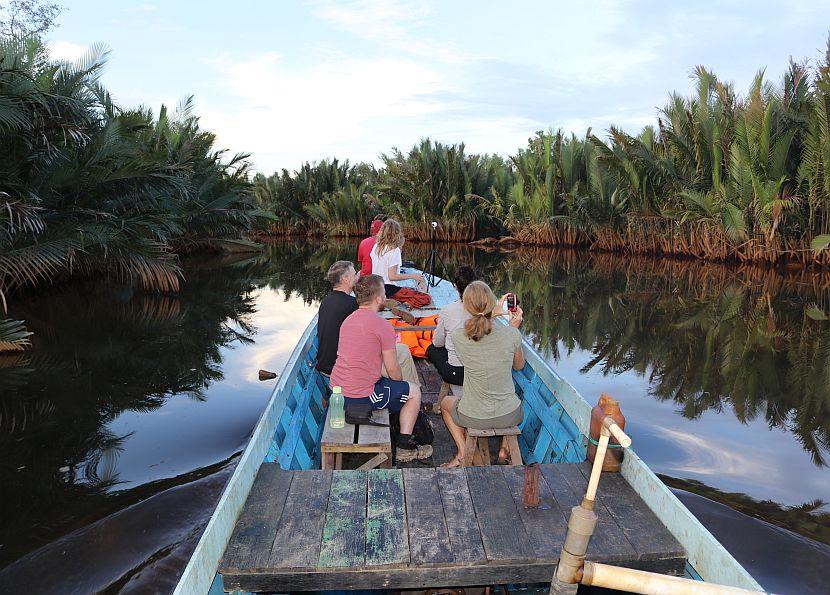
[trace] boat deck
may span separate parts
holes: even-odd
[[[404,588],[550,582],[565,535],[569,510],[582,499],[590,469],[586,463],[541,465],[540,507],[526,510],[522,505],[524,468],[506,466],[472,467],[461,469],[374,469],[370,471],[289,471],[271,463],[262,465],[219,567],[225,590],[260,592],[342,589]],[[619,474],[603,474],[597,505],[598,527],[588,552],[591,560],[678,575],[683,574],[686,558],[682,548]]]

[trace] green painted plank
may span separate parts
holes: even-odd
[[[368,474],[364,471],[334,471],[333,473],[318,565],[324,567],[346,567],[363,566],[365,559],[365,535]]]
[[[374,566],[396,564],[408,564],[410,560],[409,539],[406,523],[403,478],[400,469],[374,469],[369,471],[366,525],[366,566]]]

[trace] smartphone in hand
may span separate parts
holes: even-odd
[[[519,301],[515,293],[508,293],[506,301],[507,310],[510,312],[515,312],[517,309],[520,302]]]

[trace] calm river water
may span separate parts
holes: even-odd
[[[354,257],[356,242],[299,242],[270,245],[263,254],[186,261],[187,281],[179,295],[158,295],[96,282],[67,286],[10,304],[11,316],[24,318],[35,335],[33,348],[22,356],[0,356],[0,521],[0,592],[16,588],[37,593],[170,592],[274,386],[257,380],[258,369],[280,370],[327,289],[323,274],[333,260]],[[498,292],[516,291],[525,309],[524,331],[559,371],[592,403],[605,391],[620,401],[638,452],[766,588],[781,593],[827,592],[822,574],[830,558],[830,370],[830,278],[801,273],[785,275],[762,270],[565,251],[524,250],[509,254],[446,245],[440,248],[439,271],[470,263]],[[405,256],[420,266],[428,257],[428,246],[406,245]]]

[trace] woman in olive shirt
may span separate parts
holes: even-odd
[[[485,282],[475,281],[467,286],[462,297],[464,307],[471,317],[465,323],[464,327],[453,331],[452,337],[458,356],[464,366],[463,397],[446,396],[441,403],[442,416],[457,446],[457,456],[443,466],[450,467],[460,466],[465,454],[465,428],[490,429],[511,427],[520,423],[523,417],[522,404],[515,393],[511,369],[519,370],[524,367],[525,358],[518,329],[522,321],[522,312],[520,308],[510,314],[509,325],[494,325],[492,318],[496,303],[496,296]],[[509,456],[505,440],[499,455],[500,460]]]

